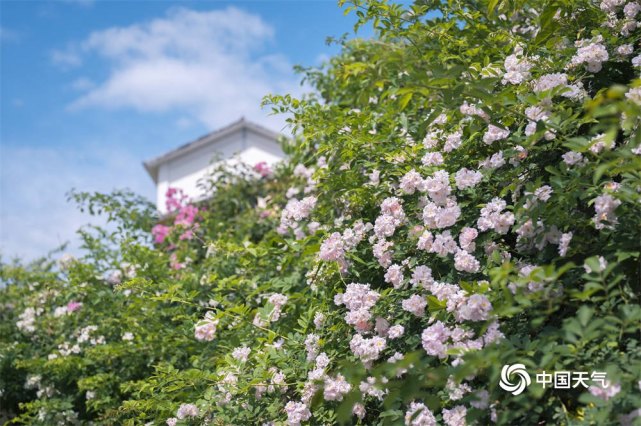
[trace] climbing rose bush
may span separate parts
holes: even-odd
[[[175,214],[159,222],[150,205],[130,195],[75,194],[82,207],[108,213],[118,230],[81,230],[88,254],[79,259],[60,256],[57,267],[47,260],[31,265],[3,264],[1,378],[3,414],[23,423],[210,424],[403,424],[407,425],[524,424],[638,424],[641,420],[641,269],[641,94],[640,5],[632,1],[427,1],[407,6],[372,0],[342,5],[358,17],[357,27],[373,25],[375,38],[338,41],[342,51],[320,69],[300,70],[315,92],[298,99],[285,95],[265,98],[276,113],[288,113],[294,137],[283,144],[290,161],[271,170],[261,164],[215,173],[205,185],[212,197],[197,206],[170,190],[168,209]],[[502,367],[522,363],[533,382],[518,396],[498,387]],[[562,390],[536,378],[540,373],[586,372],[588,378]]]

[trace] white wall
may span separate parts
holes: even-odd
[[[236,157],[241,161],[252,166],[259,162],[264,161],[271,165],[283,159],[285,155],[276,142],[249,129],[245,128],[212,143],[201,147],[160,165],[158,171],[157,198],[157,208],[162,213],[166,213],[165,198],[166,191],[170,187],[180,188],[193,200],[200,199],[207,195],[197,185],[198,181],[207,175],[214,165],[213,161],[217,154],[223,161],[235,161]]]

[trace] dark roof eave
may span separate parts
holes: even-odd
[[[284,137],[284,135],[266,128],[256,123],[245,120],[244,117],[228,125],[213,131],[191,142],[185,144],[175,149],[157,157],[144,162],[143,165],[156,184],[158,179],[158,166],[163,163],[178,157],[207,144],[223,137],[226,135],[243,128],[248,128],[270,139],[274,139],[274,143],[278,139]]]

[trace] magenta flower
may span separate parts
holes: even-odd
[[[265,178],[268,177],[272,174],[272,171],[269,165],[264,161],[263,161],[254,165],[254,171],[261,175],[261,177]]]
[[[183,202],[187,199],[187,197],[182,190],[177,188],[169,187],[166,192],[165,197],[166,195],[166,207],[169,212],[173,211],[178,210],[182,207]]]
[[[180,263],[178,260],[176,253],[173,253],[170,257],[170,267],[175,270],[179,270],[184,268],[185,266],[185,264],[184,263]]]
[[[69,313],[73,312],[80,309],[82,307],[82,303],[80,302],[72,301],[67,304],[66,308]]]
[[[192,229],[189,229],[179,236],[180,241],[181,240],[189,240],[193,239],[194,234]]]
[[[177,225],[183,225],[188,226],[194,223],[196,216],[198,212],[198,208],[192,205],[187,205],[180,208],[174,223]]]
[[[154,242],[158,244],[159,244],[163,243],[169,233],[171,229],[170,227],[160,224],[158,224],[153,227],[151,232],[154,237]]]

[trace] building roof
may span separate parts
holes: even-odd
[[[143,162],[144,167],[155,183],[157,183],[159,166],[164,163],[189,153],[203,146],[215,143],[227,136],[243,129],[248,129],[275,141],[283,135],[253,122],[246,120],[243,116],[240,119],[226,126],[211,132],[191,142],[185,144],[175,149],[150,160]]]

